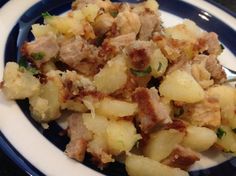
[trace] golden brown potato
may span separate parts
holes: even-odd
[[[156,49],[152,55],[150,63],[151,69],[152,67],[152,73],[151,71],[152,76],[156,78],[162,76],[165,72],[167,68],[168,64],[168,61],[165,56],[164,56],[160,50],[161,49]]]
[[[229,86],[221,85],[222,86],[218,86],[210,88],[207,92],[209,96],[213,97],[219,100],[221,111],[221,113],[222,123],[231,127],[232,129],[236,128],[236,116],[235,112],[236,98],[236,92],[234,88]]]
[[[191,126],[187,127],[187,133],[183,140],[182,146],[188,147],[196,151],[201,152],[202,152],[209,149],[217,140],[217,137],[214,131],[210,129],[203,127],[202,127]]]
[[[127,71],[127,67],[125,59],[125,56],[121,55],[118,55],[107,63],[103,69],[97,74],[95,75],[94,80],[95,85],[97,88],[97,90],[103,93],[109,94],[114,92],[119,89],[120,89],[125,86],[128,77],[126,71]]]
[[[217,131],[218,135],[218,139],[216,144],[220,146],[225,152],[233,153],[236,154],[236,135],[230,127],[226,126],[221,126],[218,130],[220,131]]]
[[[100,114],[112,119],[117,119],[118,117],[122,117],[134,115],[137,112],[138,108],[137,104],[136,103],[132,103],[124,101],[114,99],[110,98],[104,98],[104,99],[100,101],[95,105],[95,109],[96,113]]]
[[[165,34],[170,37],[175,39],[188,41],[193,43],[197,41],[197,39],[201,37],[202,36],[202,32],[201,29],[192,21],[187,19],[181,24],[179,24],[173,27],[166,28],[165,30]]]
[[[111,154],[116,155],[120,154],[121,152],[126,151],[126,152],[130,151],[135,144],[141,137],[140,135],[136,133],[136,129],[131,121],[120,120],[118,121],[114,121],[110,122],[107,128],[107,137],[108,147]]]
[[[23,68],[20,70],[18,64],[13,62],[8,62],[5,68],[3,77],[4,85],[3,83],[3,88],[2,90],[5,96],[9,99],[23,99],[31,97],[38,93],[40,89],[40,83],[38,79],[34,77],[32,73]]]
[[[204,99],[205,93],[204,95],[204,91],[201,87],[194,79],[191,75],[184,71],[177,70],[166,76],[166,77],[159,87],[160,94],[163,96],[172,100],[185,102],[188,103],[193,103],[198,102]]]
[[[188,176],[189,174],[185,171],[182,170],[178,168],[172,168],[163,164],[159,163],[159,162],[146,157],[135,155],[128,155],[125,162],[126,169],[127,171],[129,176]]]
[[[151,136],[147,143],[147,144],[144,149],[144,156],[145,156],[157,161],[160,161],[166,158],[172,151],[176,146],[178,144],[182,141],[185,134],[176,130],[172,129],[168,130],[163,130],[153,134]]]

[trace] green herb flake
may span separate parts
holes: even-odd
[[[45,19],[53,16],[47,12],[45,12],[41,14],[44,19]]]
[[[217,137],[220,139],[222,139],[223,136],[227,134],[226,133],[222,128],[218,128],[216,132]]]
[[[116,18],[119,12],[117,11],[112,11],[111,10],[110,15],[115,18],[115,16]]]
[[[160,71],[162,67],[162,63],[160,61],[157,69],[158,73]]]
[[[36,69],[36,68],[29,66],[28,68],[27,66],[27,71],[31,72],[33,75],[36,75],[40,73],[39,70]]]
[[[149,72],[150,74],[152,70],[150,66],[149,65],[146,69],[142,70],[138,70],[131,68],[130,70],[132,74],[138,77],[143,77],[149,74]]]
[[[38,60],[42,60],[45,56],[46,55],[42,52],[37,52],[39,53],[32,53],[31,56],[33,59]]]
[[[28,67],[28,65],[27,60],[23,57],[21,57],[18,62],[20,68],[23,68],[21,67],[26,68]]]
[[[226,48],[222,45],[224,44],[220,44],[221,49],[224,50]]]

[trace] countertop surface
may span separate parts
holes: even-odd
[[[0,176],[26,176],[28,175],[19,168],[0,150]],[[236,13],[236,1],[234,0],[212,0],[224,6],[232,11]],[[0,7],[7,1],[5,0],[0,0]]]

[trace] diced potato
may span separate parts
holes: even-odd
[[[45,19],[45,23],[50,25],[51,26],[60,33],[65,34],[63,35],[71,36],[73,34],[79,34],[83,32],[83,26],[80,22],[75,19],[71,17],[65,16],[52,16]]]
[[[48,78],[48,79],[47,83],[42,85],[40,91],[40,93],[34,97],[30,98],[30,106],[32,117],[36,120],[40,122],[46,122],[54,120],[60,117],[60,106],[62,103],[63,91],[63,87],[59,76],[56,72],[52,71],[47,74]],[[46,103],[47,105],[47,110],[45,107]],[[44,110],[44,112],[41,111]],[[42,107],[39,106],[44,106]]]
[[[236,95],[235,88],[229,86],[225,86],[223,85],[221,86],[213,87],[209,89],[207,93],[208,93],[209,96],[217,98],[219,100],[221,111],[222,123],[229,126],[233,129],[236,128],[236,118],[235,109],[236,101],[235,103],[236,97]]]
[[[128,121],[122,120],[118,121],[114,121],[110,122],[107,128],[107,135],[108,147],[111,154],[116,155],[120,154],[122,151],[126,151],[127,152],[131,150],[134,145],[141,137],[140,135],[136,133],[136,129],[133,124],[133,123]]]
[[[181,24],[179,24],[173,27],[166,28],[165,30],[165,34],[170,37],[176,39],[181,40],[185,40],[193,43],[197,41],[197,39],[201,37],[202,36],[202,32],[201,29],[192,21],[187,19]]]
[[[226,133],[222,134],[222,136],[220,140],[218,137],[217,144],[221,147],[222,147],[225,152],[232,152],[236,154],[236,135],[232,130],[230,127],[226,126],[221,126],[220,128]]]
[[[182,170],[178,168],[172,168],[163,164],[159,163],[159,162],[146,157],[135,155],[128,155],[126,159],[125,165],[129,176],[188,176],[189,174],[185,171]]]
[[[88,4],[87,6],[82,9],[81,10],[81,11],[86,19],[86,20],[90,22],[94,22],[94,20],[96,17],[98,13],[99,9],[99,7],[95,4]]]
[[[104,135],[106,134],[106,130],[109,124],[109,122],[106,118],[106,117],[99,115],[96,114],[95,117],[91,117],[93,116],[89,113],[86,113],[82,114],[83,121],[87,129],[91,131],[96,134],[104,134]]]
[[[119,29],[119,30],[122,35],[131,33],[135,33],[136,36],[140,30],[141,24],[139,16],[135,13],[131,12],[127,10],[126,10],[119,13],[118,12],[118,16],[115,19],[115,23]]]
[[[217,141],[217,137],[214,131],[210,129],[203,127],[202,127],[191,126],[187,127],[187,135],[184,137],[182,145],[188,147],[196,151],[201,152],[207,150]]]
[[[55,34],[53,35],[57,34],[57,30],[49,25],[48,24],[46,25],[34,24],[33,26],[32,24],[32,29],[31,31],[33,34],[35,38],[42,37],[40,36],[50,35]]]
[[[176,146],[178,144],[183,140],[184,135],[185,134],[173,129],[169,129],[171,130],[163,130],[151,135],[150,139],[148,140],[147,144],[144,149],[144,156],[145,156],[157,161],[160,161],[166,158],[172,151]]]
[[[159,5],[156,0],[149,0],[145,1],[142,3],[135,5],[133,9],[131,10],[136,13],[140,13],[146,10],[147,9],[154,12],[155,13],[159,12],[158,11]]]
[[[177,70],[166,76],[166,77],[159,87],[160,94],[172,100],[180,101],[188,103],[193,103],[198,102],[204,99],[205,93],[204,95],[204,91],[201,87],[194,79],[191,75],[184,71]]]
[[[5,96],[9,99],[24,99],[32,96],[38,93],[40,89],[40,84],[39,80],[32,75],[33,74],[24,69],[20,70],[19,69],[19,65],[16,63],[12,62],[8,62],[5,68],[3,77],[4,85],[3,83],[3,88],[2,90]]]
[[[106,163],[114,162],[115,160],[111,157],[113,156],[106,151],[108,151],[106,138],[102,135],[98,134],[100,135],[95,134],[93,137],[94,138],[90,141],[89,142],[87,146],[87,152],[91,153],[94,156],[98,156],[98,160],[99,159],[101,163],[105,164]]]
[[[147,8],[151,10],[152,11],[157,12],[159,7],[159,5],[156,0],[149,0],[145,1],[145,8]]]
[[[126,70],[127,72],[127,67],[125,59],[126,58],[122,55],[118,55],[107,63],[103,69],[97,74],[95,75],[94,80],[95,85],[97,88],[97,90],[103,93],[109,94],[115,92],[115,91],[124,87],[127,81],[127,75]]]
[[[158,50],[155,50],[151,58],[150,65],[152,69],[152,73],[151,71],[152,76],[156,78],[162,76],[165,72],[167,68],[168,64],[168,60],[166,58],[162,53],[160,50],[161,49],[156,49]]]
[[[124,101],[112,99],[110,98],[104,98],[104,99],[100,101],[95,105],[95,109],[96,113],[100,114],[112,119],[116,119],[117,117],[121,117],[134,115],[137,111],[138,106],[137,105],[136,103],[132,103]]]

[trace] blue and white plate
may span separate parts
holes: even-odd
[[[31,119],[27,101],[7,101],[0,91],[0,146],[12,160],[30,175],[81,176],[98,175],[123,176],[127,175],[124,166],[115,162],[101,172],[90,162],[89,155],[86,159],[83,164],[81,164],[71,159],[67,158],[63,152],[69,140],[66,136],[60,135],[63,129],[55,122],[49,124],[50,128],[46,130]],[[0,79],[2,79],[4,65],[9,61],[16,61],[19,56],[19,48],[25,40],[32,40],[32,35],[30,32],[30,26],[36,22],[42,22],[41,13],[47,11],[52,14],[58,15],[70,9],[71,0],[29,0],[25,1],[15,0],[10,0],[0,10]],[[219,59],[221,63],[232,70],[236,70],[236,20],[234,14],[230,14],[208,2],[201,0],[159,0],[162,17],[165,26],[170,26],[181,22],[184,18],[188,18],[194,21],[204,30],[217,32],[220,40],[226,48]],[[191,168],[190,175],[197,176],[220,176],[225,175],[229,176],[236,175],[236,159],[227,154],[212,152],[203,154],[200,162],[198,162]],[[128,2],[138,2],[134,0]],[[2,5],[4,1],[1,0]]]

